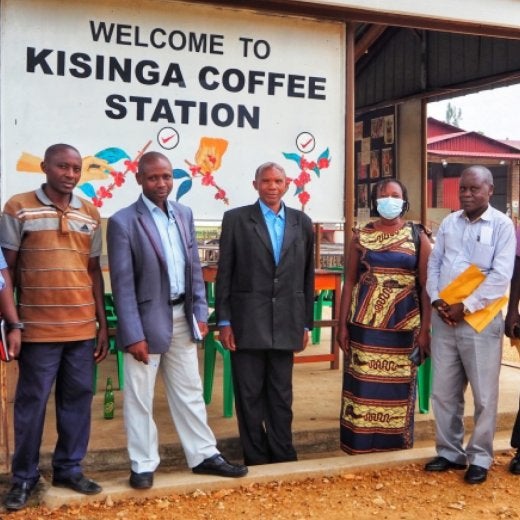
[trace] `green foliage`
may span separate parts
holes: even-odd
[[[197,240],[198,244],[203,244],[209,240],[218,239],[220,235],[220,226],[212,226],[196,225],[195,228]]]
[[[449,102],[448,103],[446,110],[445,122],[456,127],[460,127],[460,123],[462,119],[462,110]]]

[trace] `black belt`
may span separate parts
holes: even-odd
[[[168,304],[171,306],[175,306],[180,304],[184,302],[185,298],[185,295],[183,294],[177,297],[178,298],[168,300]]]

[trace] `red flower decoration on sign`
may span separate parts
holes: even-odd
[[[110,171],[111,176],[114,178],[114,183],[116,187],[120,187],[125,181],[125,177],[123,172]],[[130,161],[126,161],[124,162],[128,162]]]
[[[302,171],[298,177],[293,181],[296,186],[299,187],[303,187],[309,182],[310,182],[311,178],[310,174],[306,171]]]
[[[219,189],[215,195],[216,196],[214,196],[216,200],[226,200],[226,193],[223,189]]]
[[[134,173],[137,173],[138,167],[138,161],[135,161],[125,160],[124,163],[125,166],[127,171],[130,171]]]
[[[319,178],[322,170],[328,168],[330,165],[329,149],[327,148],[320,154],[316,160],[309,160],[303,155],[296,153],[287,153],[283,152],[284,157],[295,162],[298,166],[300,170],[300,174],[294,179],[286,178],[293,182],[296,187],[295,195],[302,205],[302,210],[305,210],[305,206],[309,201],[311,197],[309,192],[307,190],[307,186],[311,181],[311,171]]]
[[[137,166],[140,158],[145,152],[152,142],[148,141],[143,148],[143,149],[138,152],[134,160],[125,160],[124,165],[126,168],[124,172],[110,170],[109,173],[113,180],[108,186],[102,186],[97,190],[95,195],[92,199],[93,204],[97,207],[103,207],[103,199],[108,199],[113,197],[113,190],[117,187],[121,187],[125,182],[126,176],[129,172],[136,173],[138,168]]]
[[[214,186],[215,184],[215,182],[213,176],[210,174],[204,174],[201,181],[202,185],[207,186]]]
[[[111,187],[112,185],[107,188],[106,188],[103,186],[100,187],[97,192],[97,196],[101,199],[110,198],[112,198]]]
[[[330,163],[330,159],[326,157],[323,157],[318,160],[318,165],[317,165],[319,169],[324,169],[329,167]]]
[[[193,176],[197,176],[195,175],[201,174],[201,167],[196,165],[193,165],[193,164],[189,166],[190,171],[192,175]]]
[[[307,204],[310,199],[310,194],[306,191],[302,191],[302,192],[298,194],[298,198],[303,207],[304,206]]]
[[[200,176],[202,186],[212,187],[218,190],[214,196],[215,200],[221,200],[227,205],[229,201],[224,190],[215,182],[215,176],[221,165],[223,156],[227,149],[228,145],[228,141],[220,138],[201,137],[199,147],[195,155],[195,163],[185,160],[190,172],[189,175],[187,171],[179,169],[173,171],[177,179],[183,179],[177,191],[177,200],[186,193],[191,190],[193,177]]]

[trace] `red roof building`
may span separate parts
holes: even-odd
[[[518,219],[519,213],[519,185],[520,141],[503,141],[495,140],[477,132],[465,130],[429,117],[427,121],[428,187],[428,208],[446,208],[453,211],[459,209],[458,190],[458,182],[461,172],[470,165],[481,164],[490,169],[493,174],[495,186],[491,204],[496,208]]]

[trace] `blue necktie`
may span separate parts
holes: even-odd
[[[274,230],[276,242],[275,253],[275,261],[276,265],[278,265],[280,258],[282,244],[283,226],[283,220],[278,216],[276,216],[274,222]]]

